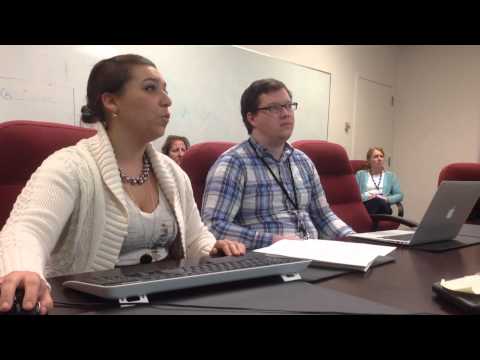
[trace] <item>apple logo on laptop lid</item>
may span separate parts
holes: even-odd
[[[446,215],[446,219],[451,219],[455,211],[456,207],[455,206],[449,210]]]

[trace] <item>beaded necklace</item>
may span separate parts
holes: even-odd
[[[121,168],[119,168],[119,172],[120,174],[121,180],[123,183],[127,183],[131,185],[141,185],[145,183],[148,179],[151,169],[152,166],[149,159],[148,160],[148,156],[144,153],[143,158],[143,166],[142,173],[138,176],[135,177],[126,175],[123,172]]]

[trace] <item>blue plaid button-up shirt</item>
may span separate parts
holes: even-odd
[[[328,204],[317,172],[311,160],[302,152],[286,144],[281,159],[277,160],[251,137],[250,141],[257,151],[246,141],[230,149],[221,155],[209,172],[203,197],[202,214],[203,220],[217,239],[228,239],[242,241],[249,250],[271,245],[273,235],[290,234],[298,234],[298,217],[300,216],[311,238],[340,239],[354,231],[333,213]],[[291,198],[295,200],[294,187],[297,194],[299,212],[297,217],[297,211],[263,162],[260,157],[264,159],[285,187]],[[295,184],[293,184],[289,166],[290,162]]]

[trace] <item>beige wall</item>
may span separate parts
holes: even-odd
[[[355,83],[357,75],[393,86],[396,98],[394,114],[394,138],[393,151],[395,159],[395,168],[406,196],[404,203],[407,217],[419,221],[426,209],[437,187],[437,177],[442,167],[451,162],[480,161],[480,111],[479,107],[480,83],[480,46],[324,46],[281,46],[245,45],[247,47],[272,56],[326,71],[332,74],[329,129],[329,140],[343,145],[351,155],[353,128],[348,134],[344,132],[344,122],[350,122],[353,126],[354,112]]]
[[[400,48],[398,60],[397,99],[395,108],[394,135],[395,170],[400,177],[402,188],[406,195],[404,203],[409,218],[419,221],[426,209],[436,189],[438,175],[442,167],[451,162],[462,162],[479,161],[479,134],[480,46],[408,46]]]
[[[308,66],[331,73],[331,84],[330,107],[328,136],[330,141],[338,143],[344,146],[350,155],[352,148],[352,135],[353,129],[346,134],[344,130],[345,122],[349,122],[353,127],[354,115],[354,101],[356,77],[360,75],[366,78],[394,86],[396,78],[396,61],[399,49],[397,46],[347,46],[325,45],[312,46],[262,45],[242,45],[244,47],[282,59]]]

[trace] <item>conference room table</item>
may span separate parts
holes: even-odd
[[[392,255],[396,261],[373,269],[367,273],[350,273],[317,283],[319,286],[373,301],[386,305],[396,307],[416,313],[425,314],[461,314],[465,312],[436,296],[432,289],[432,285],[442,279],[449,280],[480,272],[480,244],[468,247],[437,253],[432,253],[404,247],[396,249]]]
[[[122,308],[117,301],[108,301],[89,295],[65,288],[61,284],[66,277],[49,278],[54,299],[58,303],[50,314],[105,314],[109,315],[130,314],[134,315],[221,314],[464,314],[463,310],[438,297],[432,290],[432,284],[443,279],[447,280],[474,274],[480,271],[480,244],[467,247],[435,253],[400,246],[390,254],[395,261],[371,268],[367,273],[355,271],[345,272],[308,268],[310,281],[300,280],[284,283],[279,276],[203,287],[149,295],[150,304]],[[173,262],[169,263],[142,265],[137,266],[175,266]],[[319,280],[311,280],[316,271],[322,272]]]

